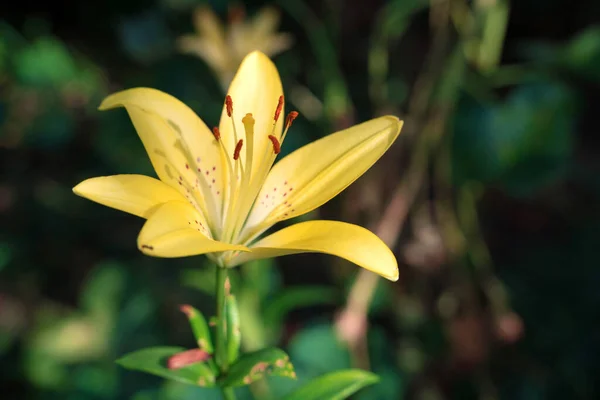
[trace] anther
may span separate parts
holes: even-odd
[[[225,99],[226,109],[228,117],[231,117],[233,112],[233,104],[232,99],[230,95],[227,95]]]
[[[239,158],[240,152],[243,145],[243,139],[240,139],[237,143],[235,148],[233,157],[236,162]]]
[[[218,127],[214,127],[212,131],[214,136],[217,141],[219,141],[221,136]]]
[[[290,127],[293,122],[298,116],[299,115],[298,112],[294,111],[292,111],[287,115],[286,120],[285,127],[288,128]]]
[[[275,136],[271,135],[268,136],[268,137],[272,143],[273,147],[273,151],[275,155],[279,154],[281,149],[280,144],[278,140]]]
[[[274,121],[276,122],[279,118],[280,115],[283,108],[284,102],[284,97],[282,94],[279,98],[278,103],[274,116]]]

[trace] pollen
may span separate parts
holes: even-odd
[[[276,155],[280,153],[281,149],[280,143],[276,137],[272,135],[267,136],[272,143],[273,147],[273,151]]]
[[[230,95],[227,95],[225,101],[226,109],[228,117],[231,117],[233,112],[233,104],[232,99]]]
[[[279,98],[278,103],[274,116],[274,120],[275,122],[278,120],[283,109],[284,101],[284,97],[282,94]]]
[[[240,139],[237,143],[235,148],[233,157],[236,162],[239,158],[241,149],[242,149],[243,143],[243,139]]]

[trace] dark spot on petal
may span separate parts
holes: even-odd
[[[182,132],[180,128],[176,123],[169,119],[167,121],[169,125],[181,135]]]

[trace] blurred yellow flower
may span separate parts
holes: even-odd
[[[178,40],[178,47],[182,52],[196,55],[204,60],[216,73],[224,90],[228,87],[239,65],[246,55],[253,51],[260,51],[271,57],[290,48],[292,41],[291,35],[286,33],[276,33],[280,20],[280,13],[272,7],[263,7],[251,20],[246,20],[243,8],[233,8],[230,13],[229,24],[224,27],[210,7],[205,6],[195,9],[193,21],[197,33],[182,36]]]
[[[398,279],[397,262],[392,252],[377,236],[362,227],[337,221],[311,221],[294,224],[258,240],[260,235],[276,223],[307,213],[333,198],[370,168],[388,149],[400,133],[402,122],[392,116],[380,117],[330,135],[300,148],[273,165],[296,113],[292,112],[283,118],[284,96],[279,74],[271,60],[261,52],[253,52],[244,59],[229,89],[218,128],[211,131],[193,111],[174,97],[154,89],[138,88],[123,91],[108,97],[100,106],[102,110],[122,106],[126,108],[160,180],[140,175],[120,175],[88,179],[74,188],[74,193],[97,202],[148,219],[138,236],[138,246],[145,254],[161,257],[178,257],[206,254],[220,266],[232,267],[251,260],[305,252],[320,252],[339,256],[392,280]]]

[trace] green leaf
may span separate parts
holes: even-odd
[[[263,378],[267,375],[283,376],[295,379],[296,375],[293,366],[289,360],[289,356],[282,350],[277,348],[268,348],[254,352],[245,354],[240,357],[235,364],[232,365],[226,377],[221,384],[226,387],[231,386],[240,386],[247,385]]]
[[[0,271],[6,267],[10,262],[14,256],[14,246],[11,246],[11,244],[12,243],[3,241],[4,242],[0,242]]]
[[[255,292],[260,299],[265,299],[274,294],[281,286],[281,278],[279,270],[275,268],[275,264],[273,259],[263,259],[252,261],[241,266],[239,270],[243,281],[243,288],[249,288]],[[241,287],[239,285],[234,287]]]
[[[388,2],[387,5],[380,11],[381,19],[380,26],[378,27],[380,34],[393,38],[397,38],[403,35],[411,21],[414,14],[420,11],[428,6],[428,0],[400,0],[402,1]]]
[[[180,309],[187,317],[199,348],[213,355],[214,349],[210,334],[210,330],[206,319],[200,311],[189,305],[182,305]]]
[[[74,59],[62,41],[52,37],[44,37],[39,39],[15,54],[14,62],[18,81],[26,86],[49,87],[54,87],[65,84],[75,77],[77,71],[76,64]]]
[[[472,180],[503,187],[513,195],[526,196],[563,178],[567,171],[573,148],[573,132],[579,107],[577,95],[572,89],[558,82],[547,81],[517,86],[504,101],[499,103],[478,103],[466,97],[462,99],[455,121],[455,129],[453,137],[453,174],[458,185]]]
[[[561,59],[566,66],[575,72],[593,80],[600,81],[600,26],[594,26],[585,30],[581,33],[573,38],[569,44],[564,48],[561,54]]]
[[[98,264],[89,276],[82,292],[80,303],[82,308],[87,312],[94,314],[102,314],[107,313],[114,314],[119,311],[119,306],[125,286],[126,279],[124,266],[117,262],[107,261]]]
[[[269,326],[277,326],[282,323],[285,316],[289,314],[292,310],[303,307],[307,307],[317,305],[324,305],[336,304],[339,299],[339,295],[337,290],[333,288],[325,286],[305,286],[299,287],[287,288],[272,300],[265,306],[264,315],[265,323]]]
[[[360,370],[352,369],[333,372],[317,378],[304,385],[284,398],[284,400],[343,400],[365,387],[373,384],[379,381],[379,377],[372,373]]]
[[[351,363],[350,354],[347,348],[338,338],[334,326],[328,324],[326,325],[320,325],[310,326],[297,333],[290,342],[289,347],[290,354],[297,368],[304,367],[316,376],[326,373],[351,368]]]
[[[169,369],[167,366],[167,361],[171,356],[187,350],[181,347],[152,347],[130,353],[119,359],[117,363],[125,368],[145,372],[165,378],[188,384],[205,387],[210,387],[214,386],[215,380],[215,376],[210,368],[204,363],[198,362],[179,369]]]
[[[227,351],[229,362],[232,363],[238,358],[241,341],[240,320],[238,306],[234,295],[228,295],[226,298],[225,308],[227,328]]]

